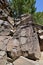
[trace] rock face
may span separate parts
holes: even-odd
[[[35,59],[33,60],[41,58],[40,57],[40,48],[37,34],[36,29],[36,28],[29,24],[30,22],[28,18],[28,26],[27,23],[23,23],[25,24],[21,23],[21,25],[18,26],[16,31],[13,36],[13,39],[10,39],[7,45],[7,51],[10,51],[11,53],[11,57],[16,59],[18,57],[22,55],[23,56],[27,57],[31,59]]]
[[[1,36],[4,35],[2,36],[9,35],[11,28],[9,25],[10,24],[6,21],[4,21],[2,22],[4,23],[0,24],[0,36]]]
[[[6,29],[6,25],[8,28],[12,28],[14,24],[14,20],[11,16],[11,10],[9,6],[9,2],[8,4],[7,0],[0,0],[0,25],[2,26],[3,25]]]
[[[13,39],[14,42],[13,43],[17,45],[13,47],[16,47],[13,49],[19,50],[15,52],[19,53],[17,52],[19,51],[20,52],[21,50],[21,55],[27,57],[32,58],[30,59],[40,58],[40,48],[37,34],[36,29],[36,28],[31,25],[32,21],[29,19],[30,17],[24,21],[22,22],[24,23],[20,23],[22,24],[18,26],[17,30],[14,34],[14,38],[13,36],[14,40]],[[19,44],[17,47],[18,42],[17,44],[17,42],[18,40]],[[17,40],[15,43],[15,39]],[[20,50],[17,49],[20,48]],[[10,46],[9,44],[8,46]],[[18,54],[18,56],[19,56],[19,55]]]
[[[12,63],[15,65],[35,65],[35,62],[31,60],[29,60],[23,57],[21,57],[14,62]]]
[[[6,51],[7,52],[7,54],[9,56],[9,58],[11,58],[11,59],[15,59],[22,55],[22,56],[28,57],[28,58],[36,60],[35,59],[39,59],[40,58],[40,46],[39,46],[38,36],[37,36],[36,28],[31,25],[31,23],[32,22],[30,18],[31,16],[27,20],[25,20],[21,23],[21,25],[18,26],[16,29],[16,31],[12,33],[14,33],[13,36],[11,37],[6,34],[10,33],[10,31],[8,31],[9,30],[9,28],[8,29],[6,28],[6,29],[4,29],[2,28],[3,29],[2,32],[0,32],[0,35],[2,34],[2,36],[0,36],[0,50]],[[5,30],[5,32],[3,32],[3,30]],[[7,23],[4,23],[4,24],[7,24]],[[5,32],[7,33],[5,34]],[[2,27],[3,25],[1,26]],[[28,21],[26,22],[26,21]],[[7,25],[6,25],[7,26]],[[7,30],[6,30],[7,29]],[[8,32],[7,31],[8,31]],[[2,34],[3,33],[3,34]],[[3,36],[4,35],[4,36]]]
[[[35,60],[40,58],[40,48],[37,34],[36,29],[31,23],[32,23],[31,15],[25,15],[23,16],[22,14],[21,19],[22,20],[18,19],[18,22],[16,19],[15,26],[14,25],[14,19],[10,16],[10,12],[11,12],[8,7],[8,2],[7,4],[6,0],[0,0],[0,4],[1,2],[0,7],[0,64],[3,65],[14,65],[12,64],[16,65],[14,60],[21,56],[27,57],[27,58]],[[23,59],[25,65],[28,64],[26,65],[31,64],[29,65],[34,65],[34,61],[33,63],[26,61],[28,60],[24,61]],[[21,63],[23,63],[22,60]]]
[[[10,36],[3,36],[5,37],[1,36],[0,37],[0,50],[5,51],[6,51],[8,42],[11,38]]]
[[[6,65],[7,61],[7,55],[5,51],[0,51],[0,64],[2,65]]]

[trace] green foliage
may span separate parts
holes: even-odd
[[[11,8],[14,15],[16,16],[17,14],[17,16],[22,14],[23,12],[21,11],[23,11],[22,7],[23,3],[23,0],[11,0],[10,5]]]
[[[36,0],[30,0],[30,9],[31,9],[30,13],[33,14],[36,10],[35,6]]]
[[[43,12],[38,12],[34,14],[34,17],[35,23],[42,25],[43,25]]]
[[[11,9],[12,9],[13,15],[15,15],[16,18],[18,15],[19,15],[27,13],[29,14],[29,13],[33,15],[34,16],[32,16],[35,22],[35,23],[43,25],[43,12],[35,12],[36,10],[35,6],[36,0],[9,0]],[[15,12],[15,13],[14,14],[14,12]]]
[[[16,12],[16,15],[20,15],[25,13],[29,13],[33,14],[34,13],[36,9],[35,6],[36,0],[11,0],[10,2],[10,6],[13,12]]]

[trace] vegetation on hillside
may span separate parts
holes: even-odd
[[[36,0],[9,0],[10,4],[10,6],[12,10],[13,14],[12,12],[13,16],[14,17],[18,17],[19,15],[19,18],[21,14],[26,14],[24,13],[32,14],[34,19],[35,23],[43,25],[43,12],[34,12],[36,11],[36,7],[35,6]]]
[[[36,12],[34,15],[35,24],[36,23],[42,25],[43,25],[43,12]]]

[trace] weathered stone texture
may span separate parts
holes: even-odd
[[[6,60],[8,62],[7,65],[12,65],[12,63],[11,62],[13,62],[14,60],[17,59],[18,57],[23,56],[30,58],[30,59],[39,59],[40,58],[40,47],[39,47],[39,41],[38,40],[37,34],[35,28],[31,24],[32,23],[31,15],[28,15],[28,14],[24,16],[23,17],[21,16],[21,20],[18,21],[16,20],[14,21],[14,19],[10,16],[11,15],[11,11],[9,10],[8,3],[6,2],[6,0],[0,0],[0,2],[1,4],[0,4],[0,63],[1,65],[6,65]],[[28,65],[30,63],[26,61],[24,61],[24,65],[26,65],[27,64]],[[4,57],[3,56],[6,53],[7,56],[6,55],[7,59]],[[3,5],[5,5],[3,6]],[[21,62],[23,62],[21,61]],[[25,64],[25,63],[27,63]],[[30,64],[31,65],[31,63]],[[14,65],[16,65],[14,64]],[[2,2],[2,3],[1,2]],[[22,20],[22,21],[21,21]],[[15,21],[16,21],[16,22]],[[15,25],[15,26],[14,26]],[[11,37],[12,36],[12,37]],[[3,59],[2,58],[3,58]],[[4,58],[5,58],[5,59]],[[10,63],[9,62],[10,62]],[[14,62],[15,63],[15,62]],[[33,65],[34,65],[34,64]]]
[[[23,57],[21,57],[14,62],[12,63],[15,65],[35,65],[35,62],[31,60],[29,60]]]
[[[6,65],[7,61],[7,55],[5,51],[0,51],[0,64],[2,65]]]
[[[0,37],[0,50],[2,50],[6,51],[8,42],[12,37],[8,36],[3,36],[5,37],[1,36]]]
[[[40,50],[39,43],[37,35],[37,33],[33,31],[33,27],[29,25],[30,26],[22,29],[20,28],[18,32],[17,30],[14,34],[13,38],[11,38],[8,42],[7,47],[7,51],[10,51],[11,52],[11,56],[15,58],[16,56],[16,58],[22,55],[23,56],[33,59],[37,58],[38,60],[40,57]],[[15,34],[16,34],[16,35],[15,36]]]
[[[40,46],[39,45],[38,37],[37,34],[35,30],[33,30],[33,27],[30,25],[27,27],[24,26],[23,28],[22,26],[18,27],[22,29],[19,29],[18,33],[15,34],[19,36],[16,36],[16,38],[18,38],[18,41],[19,41],[19,46],[22,54],[23,55],[25,56],[25,53],[27,56],[32,55],[32,57],[40,58]],[[21,27],[22,27],[22,28]],[[35,28],[34,28],[35,29]],[[14,35],[15,36],[15,35]],[[15,37],[14,38],[15,38]]]

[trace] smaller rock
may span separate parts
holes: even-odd
[[[12,63],[8,63],[7,65],[12,65]]]
[[[9,25],[8,21],[4,21],[4,25],[7,25],[5,26]]]
[[[6,55],[6,52],[4,51],[0,51],[0,56],[2,56]]]
[[[0,65],[6,65],[7,61],[7,59],[6,61],[3,57],[3,59],[0,59]]]
[[[0,50],[6,51],[6,49],[9,39],[11,39],[13,37],[7,36],[2,37],[4,36],[0,36]]]
[[[0,20],[0,25],[3,24],[4,21],[2,20]]]
[[[35,65],[35,61],[33,61],[21,56],[22,57],[19,57],[15,62],[14,60],[13,65]]]
[[[13,59],[12,59],[8,57],[7,56],[7,61],[12,63],[13,61]]]
[[[0,65],[6,65],[7,61],[7,55],[5,51],[0,51]]]

